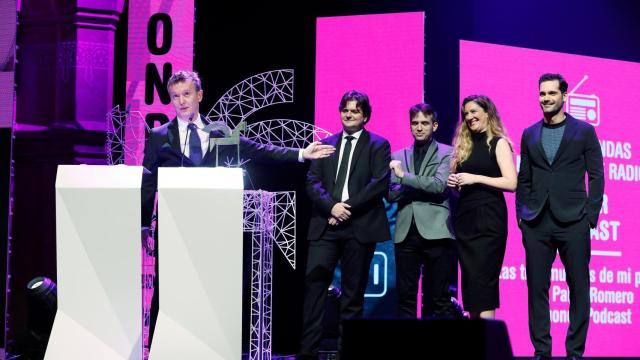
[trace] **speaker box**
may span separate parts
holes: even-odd
[[[481,359],[493,360],[514,359],[505,323],[499,320],[465,319],[409,319],[405,320],[395,319],[356,319],[345,321],[343,325],[342,356],[343,360],[402,359]]]

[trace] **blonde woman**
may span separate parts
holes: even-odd
[[[451,175],[447,178],[447,185],[459,191],[460,195],[455,220],[455,228],[461,268],[462,282],[462,294],[464,307],[473,318],[495,318],[495,309],[499,307],[499,276],[505,252],[507,233],[507,210],[503,192],[516,190],[517,179],[511,143],[494,104],[488,97],[481,95],[473,95],[465,98],[462,104],[461,119],[454,137]]]

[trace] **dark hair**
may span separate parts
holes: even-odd
[[[199,77],[197,72],[181,70],[173,74],[168,81],[167,89],[170,89],[174,84],[182,82],[191,81],[193,82],[196,91],[202,90],[201,81]]]
[[[559,86],[561,93],[566,93],[568,89],[568,84],[567,82],[561,74],[553,73],[546,73],[542,75],[541,75],[538,82],[539,86],[542,82],[551,81],[557,80],[559,82]]]
[[[430,116],[432,116],[432,121],[434,122],[438,122],[437,116],[437,112],[435,110],[430,104],[424,103],[419,103],[417,104],[412,106],[409,110],[410,120],[412,120],[418,113],[422,113],[425,117]]]
[[[364,116],[367,120],[367,123],[370,118],[372,110],[367,94],[356,90],[352,90],[347,92],[343,95],[339,105],[339,111],[341,112],[347,105],[348,101],[356,101],[357,107],[362,111]]]

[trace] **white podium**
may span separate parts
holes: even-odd
[[[242,170],[238,168],[160,168],[158,178],[159,312],[149,356],[149,360],[178,359],[241,359],[242,342],[243,198]]]
[[[143,167],[74,165],[59,165],[56,183],[57,284],[58,294],[58,308],[45,356],[46,360],[115,359],[137,360],[142,358],[141,266],[140,222],[140,190]]]

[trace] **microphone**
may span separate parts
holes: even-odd
[[[188,125],[187,127],[187,131],[182,149],[181,156],[181,162],[180,167],[183,167],[183,165],[188,139],[189,141],[189,137],[190,129]],[[188,120],[189,125],[192,121],[195,115],[194,113],[191,113],[188,119]]]

